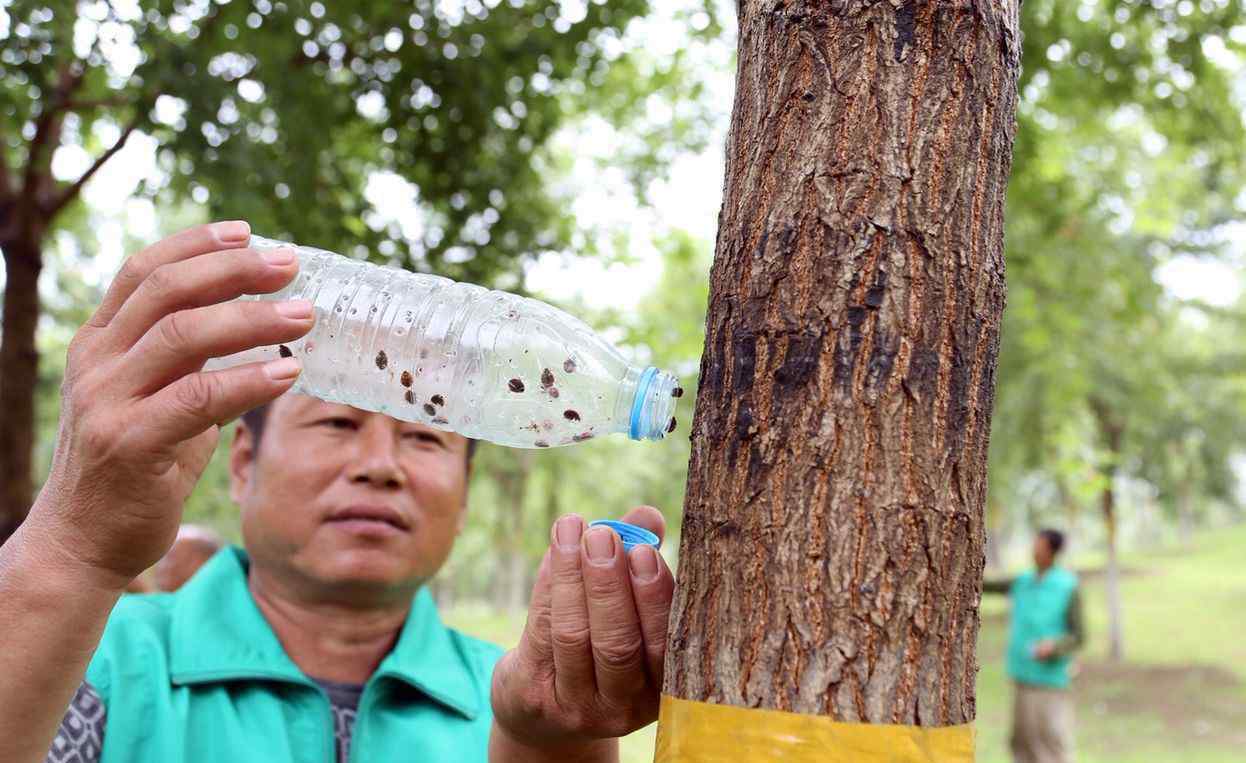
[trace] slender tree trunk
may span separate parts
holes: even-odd
[[[1006,541],[1007,536],[1003,526],[1003,510],[999,503],[988,496],[986,506],[985,531],[985,564],[987,570],[999,570],[1002,566],[1002,546]]]
[[[528,579],[528,566],[520,548],[510,553],[508,576],[506,610],[510,612],[522,612],[527,602],[529,590]]]
[[[1101,494],[1101,505],[1105,526],[1105,540],[1107,548],[1106,579],[1106,594],[1108,610],[1109,640],[1109,658],[1114,661],[1123,660],[1123,631],[1118,550],[1118,521],[1115,497],[1115,480],[1123,441],[1124,427],[1116,418],[1110,406],[1102,400],[1092,399],[1091,406],[1099,425],[1103,444],[1107,452],[1107,461],[1104,471],[1105,484]]]
[[[1020,44],[1017,0],[914,2],[741,0],[737,91],[727,151],[726,183],[713,271],[680,554],[679,579],[669,632],[664,692],[673,698],[819,714],[841,720],[931,726],[963,724],[973,719],[988,439],[1004,293],[1003,209],[1012,148]]]
[[[988,528],[985,538],[985,570],[998,572],[1003,566],[1000,546],[1001,540],[998,533]]]
[[[517,451],[509,455],[513,457],[512,468],[504,470],[499,475],[502,497],[506,506],[497,524],[497,547],[502,553],[502,562],[499,566],[503,579],[495,589],[495,602],[499,608],[512,612],[521,611],[526,603],[528,593],[527,564],[524,557],[523,540],[525,499],[532,465],[532,454],[527,451]]]
[[[1188,467],[1186,477],[1178,488],[1179,492],[1177,500],[1179,542],[1182,548],[1188,550],[1193,547],[1193,536],[1195,522],[1193,504],[1193,469]]]
[[[548,479],[547,490],[545,498],[545,517],[544,528],[551,528],[562,512],[562,504],[561,500],[563,488],[561,481],[562,468],[557,457],[546,460],[546,471]]]
[[[39,242],[23,237],[0,242],[4,255],[6,278],[4,293],[2,337],[0,341],[0,543],[7,539],[25,517],[33,498],[32,463],[35,424],[34,392],[38,374],[38,356],[36,348],[36,331],[40,310],[37,282],[43,264]]]
[[[1119,582],[1120,573],[1117,546],[1117,519],[1115,509],[1115,495],[1111,477],[1109,477],[1108,484],[1103,490],[1101,498],[1105,524],[1107,552],[1106,583],[1106,593],[1108,608],[1109,632],[1109,656],[1112,661],[1119,661],[1123,659],[1123,639],[1122,616]]]

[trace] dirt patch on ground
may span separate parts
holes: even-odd
[[[1080,722],[1093,723],[1095,717],[1149,715],[1161,722],[1175,744],[1185,741],[1231,745],[1246,745],[1246,686],[1236,674],[1218,666],[1194,664],[1170,665],[1141,665],[1083,662],[1075,681],[1075,690],[1078,696]]]

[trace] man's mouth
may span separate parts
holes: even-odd
[[[374,532],[378,530],[406,532],[410,530],[410,525],[404,516],[396,510],[386,506],[376,505],[353,505],[337,511],[330,515],[326,521],[346,529]]]

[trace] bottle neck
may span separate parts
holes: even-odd
[[[622,380],[614,414],[615,431],[621,431],[634,440],[659,440],[665,437],[671,424],[677,401],[673,393],[678,386],[678,380],[671,374],[651,366],[646,368],[629,367]]]

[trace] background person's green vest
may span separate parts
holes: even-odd
[[[1038,642],[1047,639],[1059,639],[1069,635],[1067,620],[1070,602],[1078,583],[1076,576],[1067,570],[1053,566],[1040,576],[1033,570],[1016,578],[1010,590],[1011,612],[1011,628],[1007,659],[1007,672],[1016,681],[1028,685],[1065,688],[1069,685],[1069,655],[1049,660],[1037,660],[1032,653]]]
[[[115,609],[85,677],[103,698],[106,712],[102,763],[251,763],[335,763],[334,729],[328,696],[290,660],[247,590],[245,552],[232,548],[221,551],[177,594],[125,596]],[[444,627],[429,593],[419,592],[397,643],[365,686],[355,719],[349,761],[485,761],[492,717],[489,697],[492,669],[502,650]]]

